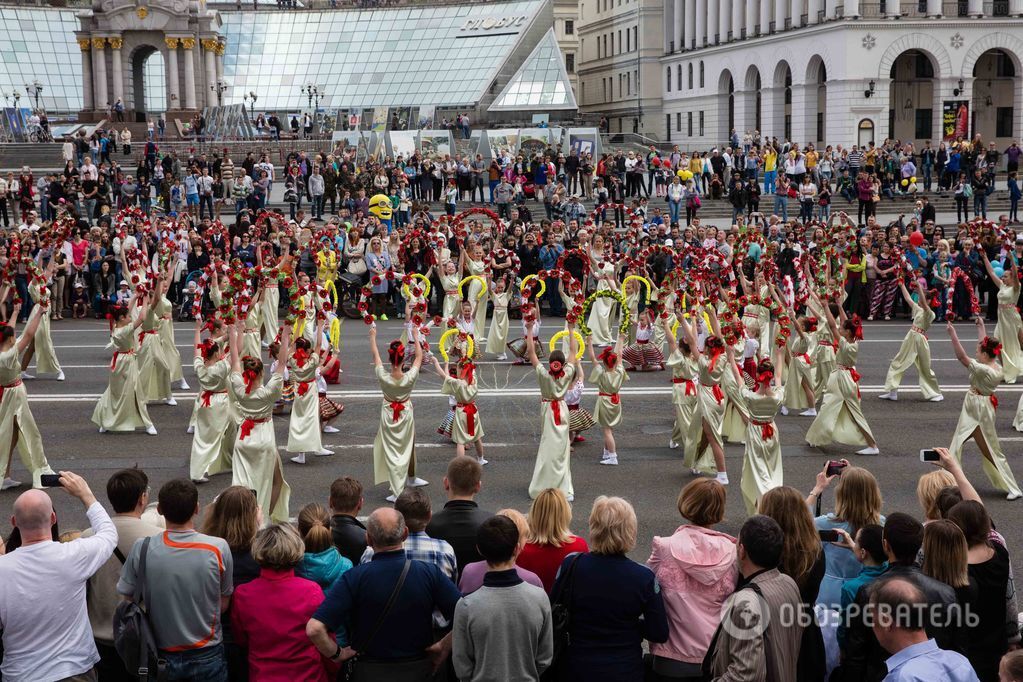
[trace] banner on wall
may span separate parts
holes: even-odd
[[[969,100],[947,100],[943,102],[942,117],[943,140],[947,142],[953,141],[959,138],[969,139]]]

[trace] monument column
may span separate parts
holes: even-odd
[[[184,109],[193,110],[197,108],[196,101],[194,55],[194,50],[196,43],[195,39],[190,37],[181,38],[181,44],[184,51]]]
[[[110,37],[108,41],[110,45],[112,58],[111,65],[111,76],[113,96],[114,103],[120,98],[125,109],[129,108],[124,101],[124,95],[122,61],[122,54],[121,50],[123,43],[122,37]]]
[[[182,105],[180,99],[180,92],[179,87],[180,81],[180,77],[178,65],[178,54],[179,38],[173,37],[169,37],[164,39],[167,47],[167,74],[168,110],[180,109]]]
[[[107,88],[107,80],[105,56],[105,50],[106,38],[100,37],[94,37],[92,40],[92,51],[93,71],[95,79],[94,93],[93,91],[95,109],[99,111],[108,112],[109,108],[109,96]]]
[[[91,54],[91,42],[89,38],[78,38],[77,41],[80,48],[82,60],[83,111],[90,111],[94,109],[93,92],[93,78]]]
[[[202,39],[201,44],[204,57],[205,67],[205,91],[206,95],[205,99],[207,106],[212,107],[217,106],[217,96],[216,87],[217,83],[216,74],[216,49],[217,43],[216,39]]]

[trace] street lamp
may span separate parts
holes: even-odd
[[[222,98],[223,94],[229,87],[222,81],[217,81],[216,84],[211,84],[210,87],[211,91],[216,93],[218,104],[218,106],[222,106]]]
[[[324,95],[323,90],[321,87],[308,82],[306,85],[302,86],[301,90],[308,98],[309,107],[314,109],[314,113],[318,109],[319,101]]]
[[[254,91],[251,91],[243,95],[243,100],[248,108],[251,101],[251,106],[254,107],[258,97]]]
[[[10,93],[3,92],[3,96],[9,106],[13,106],[13,108],[18,108],[18,103],[20,100],[20,93],[15,90],[11,90],[13,91]],[[11,104],[13,99],[13,105]]]
[[[40,108],[39,100],[44,88],[38,80],[34,80],[31,85],[26,84],[25,89],[29,97],[34,97],[36,109]]]

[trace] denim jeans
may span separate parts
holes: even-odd
[[[668,203],[668,207],[670,219],[670,223],[674,224],[678,223],[679,219],[680,208],[682,203],[681,201],[674,201],[669,199],[667,203]]]
[[[223,644],[183,652],[162,652],[162,656],[166,662],[166,680],[188,680],[198,682],[227,682],[228,678],[226,661]]]
[[[204,216],[204,209],[208,209],[209,216],[212,220],[214,214],[213,209],[213,197],[210,195],[201,195],[199,203],[199,211],[198,215],[201,220]]]
[[[982,192],[974,193],[974,217],[979,217],[987,218],[986,212],[987,208],[987,195]]]
[[[318,219],[322,217],[323,207],[323,195],[312,195],[312,212],[313,218]]]
[[[780,215],[783,221],[787,221],[787,197],[779,195],[775,195],[773,211],[773,215]]]
[[[776,188],[777,170],[765,171],[764,176],[764,194],[773,194]]]

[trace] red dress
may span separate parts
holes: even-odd
[[[526,544],[516,561],[517,566],[533,572],[541,579],[545,590],[549,594],[554,585],[557,572],[566,556],[575,552],[588,552],[587,542],[582,538],[572,535],[570,541],[562,546],[542,545],[531,543]]]

